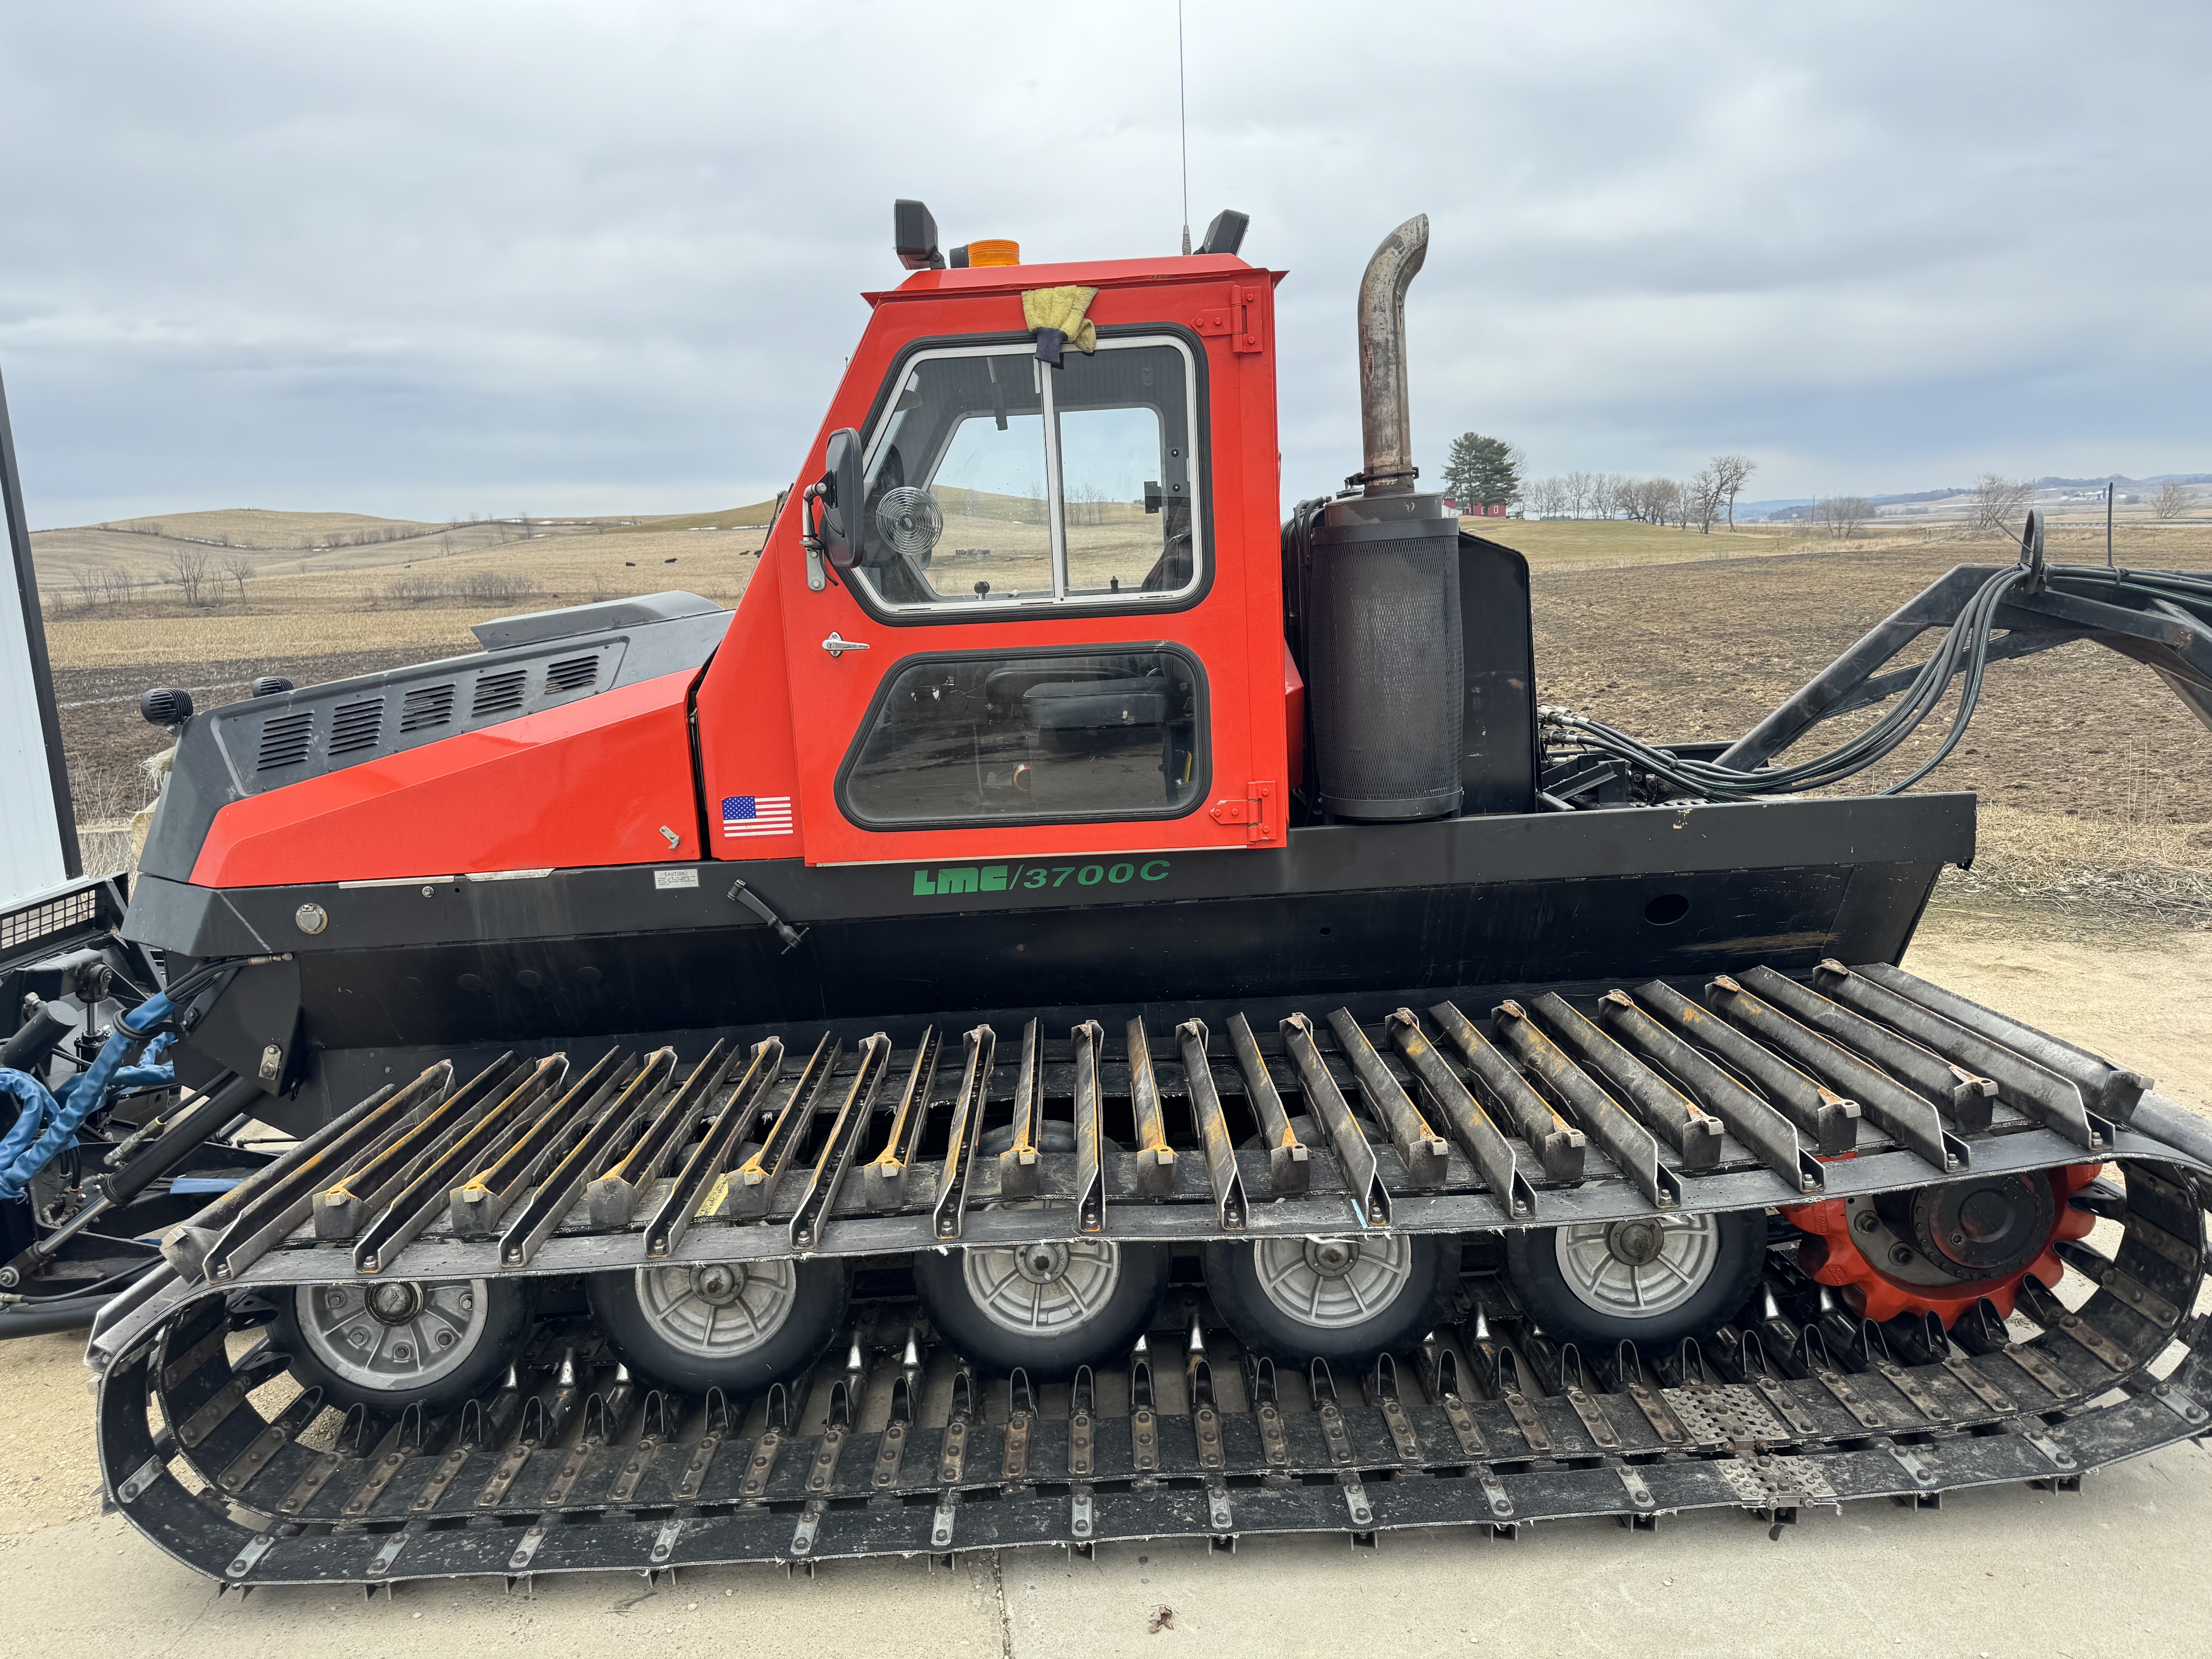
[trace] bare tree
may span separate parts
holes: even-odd
[[[1695,474],[1684,488],[1685,523],[1694,520],[1702,533],[1709,534],[1713,521],[1721,514],[1723,495],[1723,485],[1714,467],[1709,465]]]
[[[2016,535],[2017,527],[2014,522],[2033,498],[2034,486],[2031,481],[2008,478],[1994,472],[1979,474],[1969,497],[1972,534]]]
[[[72,573],[72,587],[80,610],[90,611],[106,592],[106,568],[95,569],[89,567],[81,567]]]
[[[177,548],[171,553],[168,563],[169,579],[179,587],[183,602],[188,607],[203,608],[210,603],[208,594],[211,576],[209,555],[197,548]]]
[[[2150,501],[2154,517],[2160,521],[2179,519],[2185,513],[2191,502],[2190,495],[2186,486],[2176,480],[2165,481]]]
[[[1729,530],[1734,531],[1733,509],[1735,501],[1758,464],[1752,458],[1740,454],[1722,454],[1713,457],[1708,469],[1713,475],[1726,514]]]
[[[255,572],[254,562],[245,554],[234,552],[224,556],[220,562],[221,574],[234,586],[239,601],[243,605],[246,596],[246,581]]]
[[[1831,537],[1838,540],[1850,539],[1874,514],[1873,505],[1863,495],[1838,495],[1821,499],[1815,506],[1817,520],[1825,527]]]

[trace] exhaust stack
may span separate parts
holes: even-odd
[[[1404,313],[1405,292],[1425,258],[1429,223],[1425,214],[1406,222],[1386,237],[1368,264],[1357,306],[1365,468],[1347,482],[1362,491],[1330,501],[1311,529],[1304,581],[1310,708],[1313,725],[1317,806],[1329,817],[1370,822],[1413,821],[1454,815],[1464,800],[1462,748],[1467,700],[1457,522],[1440,494],[1415,492],[1407,396]]]
[[[1369,261],[1358,291],[1358,319],[1364,465],[1359,478],[1367,495],[1410,494],[1416,472],[1413,459],[1406,368],[1405,297],[1410,283],[1423,266],[1428,245],[1429,222],[1424,213],[1405,222],[1385,238]]]

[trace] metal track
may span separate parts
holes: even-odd
[[[1279,1035],[1188,1027],[1115,1070],[1095,1025],[1055,1054],[1037,1029],[915,1047],[762,1044],[748,1055],[608,1057],[571,1083],[557,1060],[507,1064],[456,1091],[431,1073],[359,1108],[173,1241],[203,1269],[135,1292],[94,1333],[102,1465],[111,1498],[163,1549],[222,1583],[357,1582],[843,1557],[1110,1540],[1529,1522],[1601,1514],[1648,1526],[1662,1513],[1733,1504],[1782,1525],[1804,1506],[1875,1496],[1930,1504],[1943,1490],[2021,1479],[2051,1483],[2212,1428],[2196,1297],[2204,1264],[2203,1134],[2132,1077],[1887,969],[1821,969],[1820,994],[1763,969],[1713,984],[1705,1009],[1662,984],[1578,1005],[1547,995],[1497,1010],[1487,1040],[1458,1012],[1286,1023]],[[295,1399],[269,1346],[232,1358],[225,1341],[245,1290],[364,1277],[561,1273],[801,1251],[890,1255],[951,1238],[1243,1237],[1374,1228],[1461,1232],[1680,1208],[1741,1208],[2091,1159],[2120,1163],[2125,1192],[2092,1190],[2118,1235],[2112,1255],[2079,1249],[2062,1295],[2030,1288],[2013,1330],[1985,1304],[1956,1328],[1854,1321],[1777,1253],[1747,1321],[1663,1358],[1576,1352],[1528,1325],[1497,1279],[1464,1278],[1450,1324],[1361,1377],[1290,1374],[1238,1351],[1195,1290],[1171,1299],[1144,1351],[1066,1389],[981,1378],[929,1336],[892,1272],[812,1376],[755,1401],[688,1400],[640,1389],[585,1328],[540,1327],[515,1385],[445,1415],[382,1421]],[[1073,1108],[1076,1152],[1040,1152],[1035,1116]],[[356,1177],[384,1180],[375,1212],[315,1199]],[[977,1158],[986,1110],[1012,1105],[1011,1149]],[[1238,1096],[1262,1144],[1231,1152],[1222,1095]],[[1099,1125],[1114,1102],[1129,1103],[1136,1152],[1109,1147]],[[1808,1152],[1856,1117],[1858,1156],[1822,1164]],[[1285,1095],[1322,1127],[1325,1145],[1301,1144]],[[1170,1132],[1154,1098],[1184,1103],[1192,1133]]]

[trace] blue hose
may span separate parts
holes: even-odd
[[[18,1107],[16,1121],[0,1144],[0,1200],[21,1198],[31,1179],[58,1152],[72,1143],[78,1126],[102,1103],[132,1089],[174,1084],[174,1065],[153,1063],[173,1039],[167,1033],[147,1039],[148,1030],[173,1011],[168,997],[159,994],[121,1017],[92,1065],[52,1092],[29,1073],[0,1067],[0,1094],[14,1098]],[[142,1042],[146,1045],[137,1064],[125,1066],[126,1054]]]

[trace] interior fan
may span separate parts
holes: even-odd
[[[944,532],[944,514],[928,489],[904,484],[886,492],[877,504],[874,519],[884,543],[896,553],[927,565],[932,550]]]

